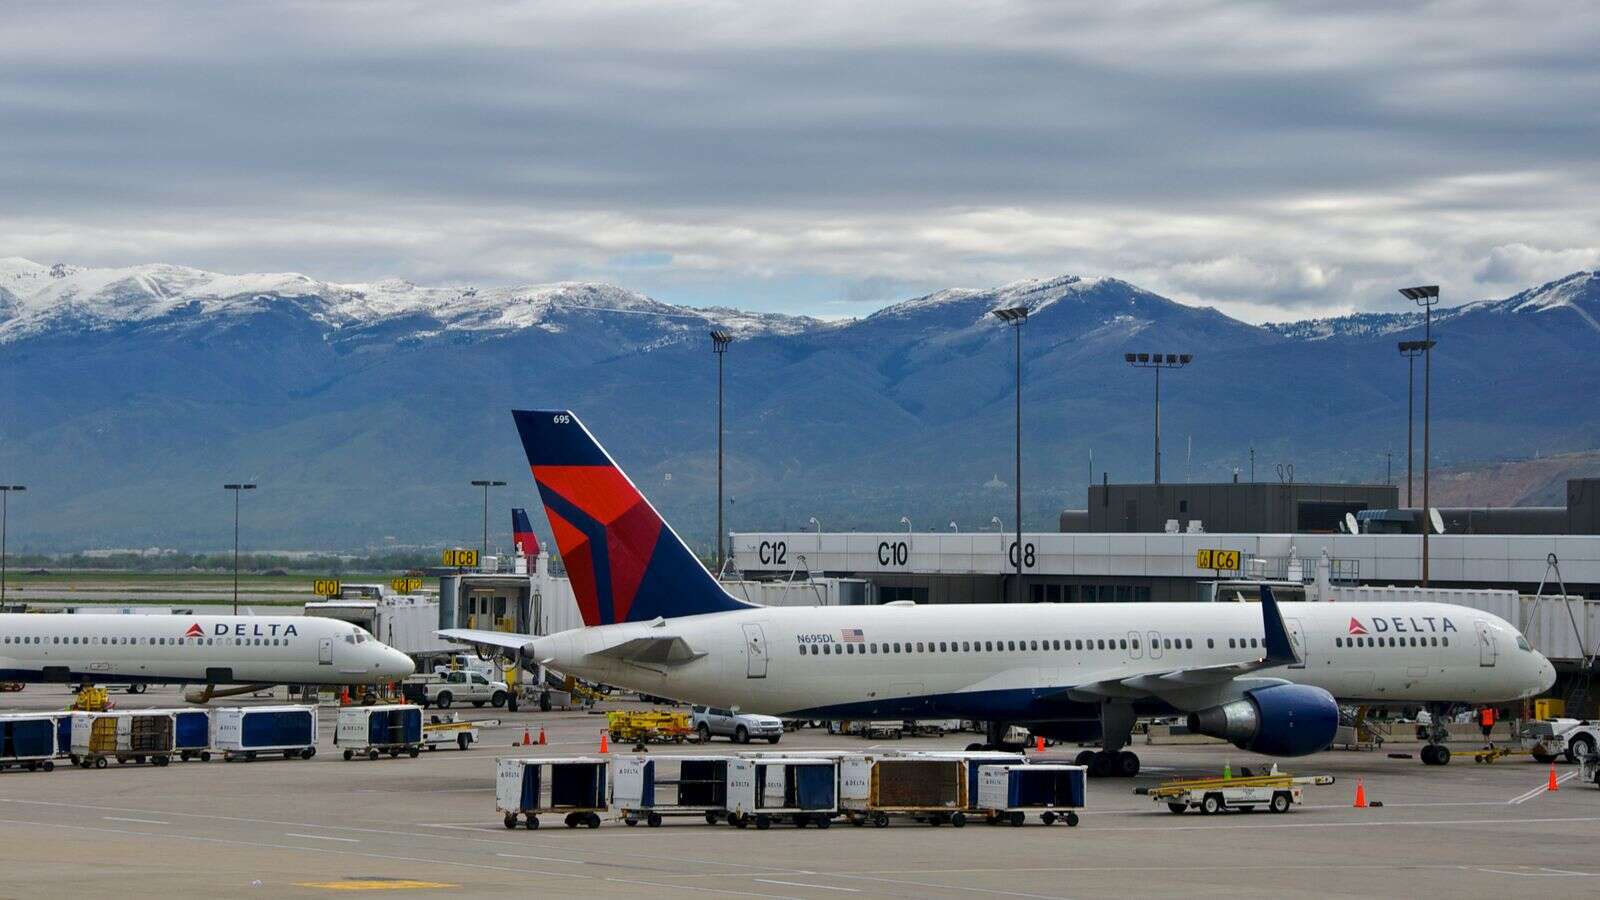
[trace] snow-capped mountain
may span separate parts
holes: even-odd
[[[501,287],[429,287],[396,280],[344,285],[297,274],[225,275],[170,264],[98,269],[0,259],[0,475],[30,487],[12,513],[13,547],[166,545],[209,550],[231,535],[231,513],[216,485],[246,477],[263,486],[247,500],[246,545],[365,547],[387,535],[402,543],[476,543],[481,512],[467,479],[499,476],[512,484],[496,504],[537,506],[506,409],[525,407],[577,410],[689,541],[708,548],[714,512],[716,367],[705,331],[717,326],[740,337],[725,359],[729,528],[799,527],[812,515],[833,529],[894,527],[900,516],[976,529],[1010,508],[994,473],[1011,476],[1016,338],[1022,349],[1025,528],[1049,527],[1060,508],[1081,506],[1089,478],[1135,481],[1150,477],[1152,377],[1125,364],[1126,351],[1193,353],[1194,363],[1162,378],[1163,468],[1169,482],[1226,480],[1254,449],[1261,465],[1292,461],[1305,478],[1381,479],[1386,452],[1405,449],[1406,370],[1393,341],[1421,335],[1421,320],[1410,311],[1255,327],[1212,310],[1177,303],[1117,278],[1070,275],[930,293],[845,322],[666,304],[619,286],[579,283]],[[1436,465],[1600,446],[1599,275],[1581,272],[1509,298],[1434,310],[1433,443]],[[991,311],[1022,304],[1030,314],[1017,332]]]
[[[759,334],[792,334],[822,325],[815,319],[717,308],[698,309],[661,303],[634,291],[605,284],[574,282],[506,287],[424,287],[399,279],[349,284],[320,281],[298,273],[225,275],[187,267],[158,264],[118,268],[86,268],[61,264],[46,266],[18,257],[0,261],[0,343],[56,330],[95,330],[149,323],[184,325],[203,318],[292,309],[333,331],[378,326],[393,320],[412,319],[420,336],[437,331],[511,331],[536,327],[556,334],[585,314],[614,314],[644,317],[665,334],[702,330],[713,325],[745,338]]]

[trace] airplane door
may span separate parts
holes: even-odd
[[[1162,654],[1161,640],[1158,632],[1150,631],[1147,635],[1150,651],[1150,658],[1155,659],[1160,658]]]
[[[1289,665],[1288,668],[1297,669],[1305,669],[1308,656],[1308,650],[1303,629],[1299,620],[1295,619],[1284,619],[1289,636],[1302,662]]]
[[[747,678],[766,678],[768,661],[766,642],[761,624],[747,624],[743,626],[745,638],[747,657]]]
[[[1479,620],[1476,624],[1480,654],[1480,667],[1492,667],[1496,665],[1497,647],[1493,633],[1486,622]]]
[[[319,640],[318,655],[318,663],[324,665],[331,665],[333,661],[332,656],[332,646],[333,642],[331,638],[324,638]]]

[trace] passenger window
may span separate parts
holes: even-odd
[[[818,645],[812,644],[810,648],[811,655],[819,655],[820,651]]]
[[[1193,649],[1193,639],[1185,639],[1185,649]]]
[[[1215,641],[1211,638],[1207,638],[1207,649],[1215,649]]]
[[[1081,639],[1077,639],[1075,642],[1077,651],[1081,651],[1085,649],[1084,641]]]
[[[1448,637],[1441,637],[1442,646],[1449,647]]]
[[[1128,650],[1128,642],[1126,638],[1124,638],[1119,640],[1120,649],[1124,650]]]
[[[924,652],[924,646],[923,642],[916,642],[916,652],[920,653]]]
[[[1140,649],[1140,643],[1139,639],[1135,638],[1132,642],[1132,648],[1136,650]]]

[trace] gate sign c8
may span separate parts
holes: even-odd
[[[474,549],[451,548],[442,551],[442,564],[448,567],[473,568],[478,565],[478,551]]]
[[[313,583],[313,590],[315,594],[326,598],[335,599],[340,597],[342,591],[339,579],[316,579]]]
[[[1201,549],[1196,552],[1195,564],[1198,569],[1210,569],[1220,571],[1236,571],[1240,569],[1240,551],[1236,550],[1216,549]]]

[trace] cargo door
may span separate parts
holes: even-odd
[[[1497,647],[1494,635],[1487,623],[1481,620],[1476,620],[1476,626],[1480,655],[1480,667],[1495,667],[1497,656]]]
[[[765,678],[767,674],[768,662],[768,649],[762,626],[758,624],[747,624],[743,626],[747,657],[747,678]]]
[[[1292,669],[1304,669],[1308,660],[1308,649],[1303,628],[1299,619],[1285,619],[1285,624],[1292,644],[1301,661],[1287,666]]]
[[[333,640],[330,638],[323,638],[319,640],[318,649],[318,662],[322,665],[332,665],[333,659]]]

